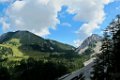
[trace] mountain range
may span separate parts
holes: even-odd
[[[27,56],[34,57],[39,57],[38,55],[44,54],[45,55],[46,53],[57,54],[71,53],[74,52],[75,48],[75,47],[70,45],[59,42],[54,40],[46,39],[43,38],[32,33],[28,31],[17,31],[15,32],[8,32],[0,36],[0,45],[1,49],[0,53],[2,54],[6,54],[8,56],[23,57]],[[7,50],[5,52],[4,48],[5,49]],[[2,50],[4,50],[4,51],[3,53]]]
[[[39,53],[59,53],[74,52],[81,54],[88,54],[93,53],[93,48],[95,48],[97,43],[101,41],[102,39],[102,37],[96,34],[93,34],[84,40],[82,44],[77,48],[74,47],[74,46],[62,43],[54,40],[46,39],[43,38],[32,33],[28,31],[18,31],[14,32],[10,32],[4,33],[4,34],[0,36],[0,46],[3,47],[8,47],[10,49],[11,47],[11,51],[14,51],[11,53],[15,54],[14,53],[16,54],[16,50],[18,54],[14,56],[21,55],[21,53],[35,52],[34,53],[36,52]]]
[[[78,79],[81,74],[84,76],[85,80],[90,80],[90,76],[92,69],[93,64],[94,66],[94,61],[96,57],[96,54],[100,54],[100,51],[102,43],[102,37],[96,34],[92,34],[92,35],[85,39],[79,47],[75,50],[78,54],[83,55],[89,55],[90,56],[88,60],[84,62],[84,67],[75,71],[74,71],[71,73],[64,75],[58,79],[61,80],[75,80],[73,79],[77,80],[77,77]]]
[[[67,44],[61,43],[57,41],[53,40],[45,39],[34,34],[28,31],[17,31],[15,32],[9,32],[4,34],[0,36],[0,43],[6,44],[7,43],[11,42],[11,44],[13,39],[14,39],[18,40],[21,45],[21,46],[25,46],[30,47],[33,49],[35,49],[35,47],[36,47],[40,48],[37,50],[42,51],[46,51],[48,50],[45,50],[45,48],[49,50],[48,51],[60,51],[67,50],[72,50],[76,48],[72,46]],[[61,49],[59,50],[55,49],[57,48]]]
[[[84,40],[82,44],[77,48],[71,45],[62,43],[54,40],[46,39],[43,38],[32,33],[28,31],[17,31],[13,32],[9,32],[5,33],[0,36],[0,61],[4,60],[5,59],[9,59],[9,61],[14,61],[18,60],[27,59],[28,57],[32,57],[36,59],[39,58],[45,58],[47,55],[48,60],[50,58],[53,58],[53,60],[57,58],[59,62],[62,58],[62,61],[66,61],[63,59],[65,59],[69,58],[66,64],[68,67],[72,64],[77,66],[76,67],[75,69],[79,69],[76,71],[72,73],[73,74],[68,76],[61,80],[66,80],[68,78],[72,78],[80,74],[81,73],[85,72],[85,74],[84,75],[90,76],[88,75],[90,74],[86,73],[86,70],[91,69],[91,66],[88,65],[93,65],[93,59],[95,54],[100,52],[99,48],[100,49],[102,37],[96,34],[93,34]],[[56,54],[51,57],[49,54]],[[81,69],[80,68],[80,66],[84,68]],[[82,66],[83,63],[85,67]],[[71,61],[72,59],[72,63]],[[66,55],[63,55],[64,54]],[[63,58],[64,57],[66,58]],[[49,57],[48,56],[49,55]]]

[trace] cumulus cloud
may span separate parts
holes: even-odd
[[[6,18],[0,18],[0,24],[5,27],[2,27],[5,32],[10,26],[10,24],[6,22]]]
[[[44,36],[50,34],[49,29],[56,29],[56,25],[60,23],[59,19],[58,18],[58,12],[61,10],[62,6],[67,6],[67,12],[70,14],[75,14],[73,20],[80,21],[84,22],[85,23],[81,26],[80,27],[77,32],[80,36],[81,37],[80,39],[81,41],[74,41],[77,42],[81,42],[82,40],[88,36],[93,33],[93,31],[100,28],[100,23],[101,25],[104,19],[106,14],[105,15],[104,9],[105,5],[109,4],[111,2],[116,0],[15,0],[8,8],[6,12],[6,15],[9,17],[10,21],[9,27],[5,28],[6,29],[10,28],[16,30],[28,30],[41,36]],[[70,26],[68,23],[63,23],[63,25],[67,25]],[[0,0],[1,1],[9,1],[7,0]],[[5,23],[3,20],[2,23],[4,22]]]
[[[74,20],[81,21],[85,22],[80,28],[77,32],[80,34],[78,35],[84,35],[85,37],[92,33],[95,29],[98,29],[100,24],[103,22],[105,15],[104,9],[104,5],[108,4],[108,3],[112,1],[108,0],[74,0],[68,0],[70,1],[62,0],[61,1],[55,0],[35,0],[37,1],[31,0],[18,0],[11,4],[11,5],[7,10],[7,14],[11,21],[9,26],[14,28],[14,30],[28,30],[40,35],[40,36],[44,36],[50,34],[49,29],[50,28],[55,29],[57,24],[61,23],[60,22],[58,18],[57,19],[58,12],[62,9],[60,8],[64,5],[68,7],[67,11],[71,14],[77,14],[74,16]],[[64,25],[68,25],[71,26],[68,24],[64,23]],[[8,0],[4,0],[6,1]]]
[[[73,18],[74,20],[84,22],[81,27],[77,30],[79,31],[76,31],[79,36],[80,34],[80,39],[81,41],[76,40],[76,41],[73,42],[78,43],[80,42],[80,43],[87,37],[93,33],[94,31],[95,30],[100,28],[100,23],[101,25],[105,18],[106,13],[105,15],[104,9],[105,5],[109,4],[109,3],[114,1],[112,0],[72,0],[66,1],[64,0],[64,4],[68,6],[68,10],[67,11],[71,14],[75,14],[74,18]]]
[[[10,0],[0,0],[0,2],[8,2]]]
[[[65,4],[68,5],[68,12],[73,14],[77,14],[74,16],[74,20],[81,21],[85,23],[79,28],[80,29],[76,32],[80,34],[78,35],[85,35],[81,38],[83,39],[83,37],[85,38],[91,34],[92,34],[92,33],[95,29],[99,29],[100,28],[99,26],[103,21],[105,17],[104,6],[112,1],[110,0],[72,0],[68,1],[67,3],[67,0]]]
[[[10,22],[10,28],[14,29],[15,30],[28,30],[37,34],[41,36],[44,36],[50,34],[49,29],[49,28],[56,29],[56,25],[59,24],[59,19],[58,21],[57,14],[59,10],[60,12],[61,8],[59,4],[58,6],[59,2],[58,4],[57,0],[34,0],[36,1],[32,0],[18,0],[16,1],[12,4],[10,6],[7,10],[7,13],[6,11],[8,18],[9,16]]]
[[[79,47],[81,45],[82,41],[79,39],[73,41],[75,47]]]
[[[69,27],[73,26],[69,23],[65,22],[61,24],[63,25],[61,26]]]
[[[0,0],[0,3],[12,2],[14,0]]]

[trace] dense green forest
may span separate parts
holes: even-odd
[[[65,44],[53,40],[45,39],[44,39],[30,32],[26,31],[17,31],[15,32],[9,32],[2,35],[1,34],[0,41],[0,80],[55,80],[63,75],[67,74],[73,71],[81,68],[84,67],[83,62],[89,59],[90,58],[90,54],[88,54],[94,52],[89,49],[83,54],[85,55],[79,55],[79,54],[75,52],[75,47]]]
[[[6,58],[2,60],[1,59],[0,66],[0,80],[34,80],[32,79],[37,80],[35,79],[44,80],[54,80],[63,75],[71,72],[75,70],[79,69],[83,67],[83,62],[89,58],[89,56],[87,55],[80,55],[82,56],[76,55],[71,55],[63,54],[65,55],[61,54],[61,55],[60,55],[53,54],[49,55],[49,57],[44,57],[39,59],[37,58],[38,59],[33,58],[23,59],[19,61],[8,61],[10,60]]]
[[[6,37],[1,37],[4,39],[0,39],[0,80],[55,80],[64,75],[72,72],[85,66],[82,63],[90,59],[90,55],[95,52],[91,49],[96,46],[94,45],[96,44],[91,45],[91,46],[83,52],[85,53],[81,55],[75,52],[75,48],[72,46],[55,41],[51,40],[47,40],[40,38],[37,36],[29,32],[21,32],[17,31],[19,32],[9,33],[2,35]],[[104,35],[103,33],[104,38],[102,40],[101,53],[96,55],[96,59],[94,62],[93,70],[91,73],[91,80],[120,80],[120,63],[119,59],[120,47],[120,16],[119,14],[104,31]],[[83,80],[84,80],[84,77],[82,73],[79,77]],[[22,36],[21,38],[21,34],[25,36],[24,37]]]

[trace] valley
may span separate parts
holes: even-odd
[[[13,80],[17,80],[18,77],[16,76],[18,75],[22,77],[22,74],[18,73],[16,74],[12,73],[17,67],[22,68],[23,64],[22,62],[24,62],[24,64],[29,66],[30,67],[28,64],[29,62],[31,65],[31,66],[35,65],[35,67],[41,67],[39,65],[43,63],[43,67],[44,66],[47,64],[52,63],[55,67],[53,68],[59,68],[59,65],[61,65],[61,67],[65,67],[65,71],[63,68],[63,72],[59,73],[57,74],[59,75],[54,76],[51,79],[51,80],[56,77],[57,78],[65,74],[69,73],[73,71],[81,68],[85,66],[84,65],[83,62],[87,61],[90,57],[90,55],[86,53],[86,54],[79,55],[75,50],[76,50],[76,48],[70,45],[66,44],[56,41],[42,38],[30,32],[26,31],[18,31],[14,32],[9,32],[4,34],[0,36],[0,64],[2,67],[6,67],[9,71],[10,74],[11,72],[12,79]],[[51,67],[53,66],[51,65],[47,65]],[[27,69],[28,68],[24,66],[24,68],[25,68]],[[34,62],[34,63],[31,63],[31,61]],[[23,70],[24,72],[24,69],[20,69]],[[35,62],[37,64],[34,64]],[[49,72],[49,71],[50,70],[46,71]],[[50,80],[50,78],[47,79]],[[46,72],[45,74],[47,74]],[[52,74],[51,75],[52,77]]]

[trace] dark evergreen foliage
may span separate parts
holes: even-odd
[[[119,60],[120,56],[120,49],[119,51],[120,47],[120,16],[119,14],[115,20],[113,20],[113,21],[107,28],[104,33],[104,37],[102,46],[101,51],[102,49],[102,53],[98,55],[96,61],[95,60],[95,65],[93,67],[93,71],[91,77],[92,80],[120,80],[120,60],[119,62],[120,58]]]
[[[0,80],[11,80],[10,77],[11,79],[10,72],[9,74],[8,69],[2,66],[0,66]]]
[[[68,72],[66,67],[64,65],[60,64],[56,64],[52,62],[49,62],[45,63],[42,61],[26,60],[28,61],[23,61],[22,60],[21,65],[16,66],[15,69],[15,75],[16,77],[17,75],[16,80],[54,80],[63,75],[67,73]]]

